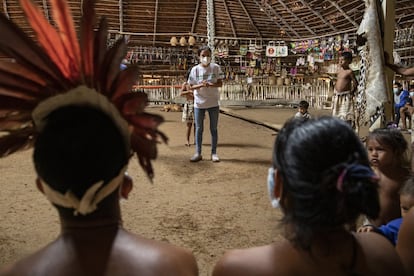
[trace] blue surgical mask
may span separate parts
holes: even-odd
[[[275,179],[274,181],[275,172],[274,168],[270,167],[268,171],[267,184],[269,197],[270,197],[271,204],[273,208],[277,208],[280,206],[279,203],[279,199],[275,197],[274,193],[275,189]]]
[[[414,97],[414,92],[409,92],[410,97]]]

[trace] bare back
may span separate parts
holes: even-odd
[[[43,249],[29,257],[20,261],[4,273],[0,273],[0,275],[50,275],[51,270],[55,276],[71,275],[166,275],[184,275],[182,276],[198,275],[198,271],[196,261],[193,255],[188,251],[169,244],[143,238],[139,236],[133,235],[122,229],[118,229],[118,231],[110,231],[97,233],[91,229],[92,233],[77,235],[63,235]]]
[[[308,251],[293,247],[291,243],[286,241],[265,246],[247,249],[229,251],[217,264],[213,272],[213,276],[228,276],[235,275],[239,276],[248,275],[288,275],[292,276],[313,275],[323,276],[368,275],[384,276],[393,275],[403,275],[402,265],[392,245],[386,239],[379,235],[374,233],[368,233],[371,235],[362,237],[355,233],[355,242],[328,241],[323,246],[325,250],[313,250],[312,254]]]

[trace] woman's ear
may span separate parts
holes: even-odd
[[[275,185],[274,194],[275,198],[276,198],[280,199],[282,195],[283,189],[283,185],[282,178],[280,174],[279,170],[275,169],[274,172],[274,179]]]
[[[37,177],[36,180],[36,185],[38,190],[42,193],[44,193],[42,183],[41,185],[41,181],[39,177]]]
[[[133,182],[131,177],[129,175],[125,174],[123,180],[123,182],[120,187],[120,194],[121,198],[128,199],[129,194],[132,190],[133,186]]]

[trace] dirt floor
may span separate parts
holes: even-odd
[[[130,163],[129,172],[133,178],[135,187],[128,201],[121,201],[125,228],[148,238],[161,240],[191,249],[197,258],[200,275],[210,275],[214,264],[226,249],[251,247],[270,243],[281,238],[277,223],[281,211],[270,208],[266,185],[267,170],[271,163],[271,154],[276,132],[267,126],[279,128],[285,120],[295,114],[296,109],[290,108],[285,109],[272,107],[264,108],[224,108],[219,120],[219,136],[218,153],[221,159],[221,163],[213,163],[210,159],[210,138],[207,115],[203,146],[203,161],[191,164],[188,159],[194,154],[194,146],[185,147],[185,124],[181,123],[181,112],[160,112],[161,107],[152,107],[147,111],[162,114],[166,121],[160,128],[170,139],[168,145],[159,145],[159,158],[154,162],[155,176],[153,185],[148,180],[134,158]],[[59,224],[57,214],[53,207],[35,188],[35,175],[32,163],[31,150],[0,159],[1,178],[0,209],[0,267],[33,252],[50,242],[59,234]],[[329,114],[330,110],[310,111],[315,114]],[[236,117],[242,117],[250,121],[243,120]]]

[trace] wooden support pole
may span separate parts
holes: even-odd
[[[384,34],[383,35],[383,45],[384,51],[388,53],[391,59],[393,57],[394,42],[395,30],[394,31],[395,23],[395,0],[382,0],[381,9],[382,7],[383,17],[382,24]],[[388,93],[390,101],[385,107],[385,116],[387,121],[391,121],[393,117],[394,103],[394,98],[392,90],[392,85],[394,77],[394,72],[390,69],[386,67],[385,73]],[[389,62],[393,62],[392,60]]]

